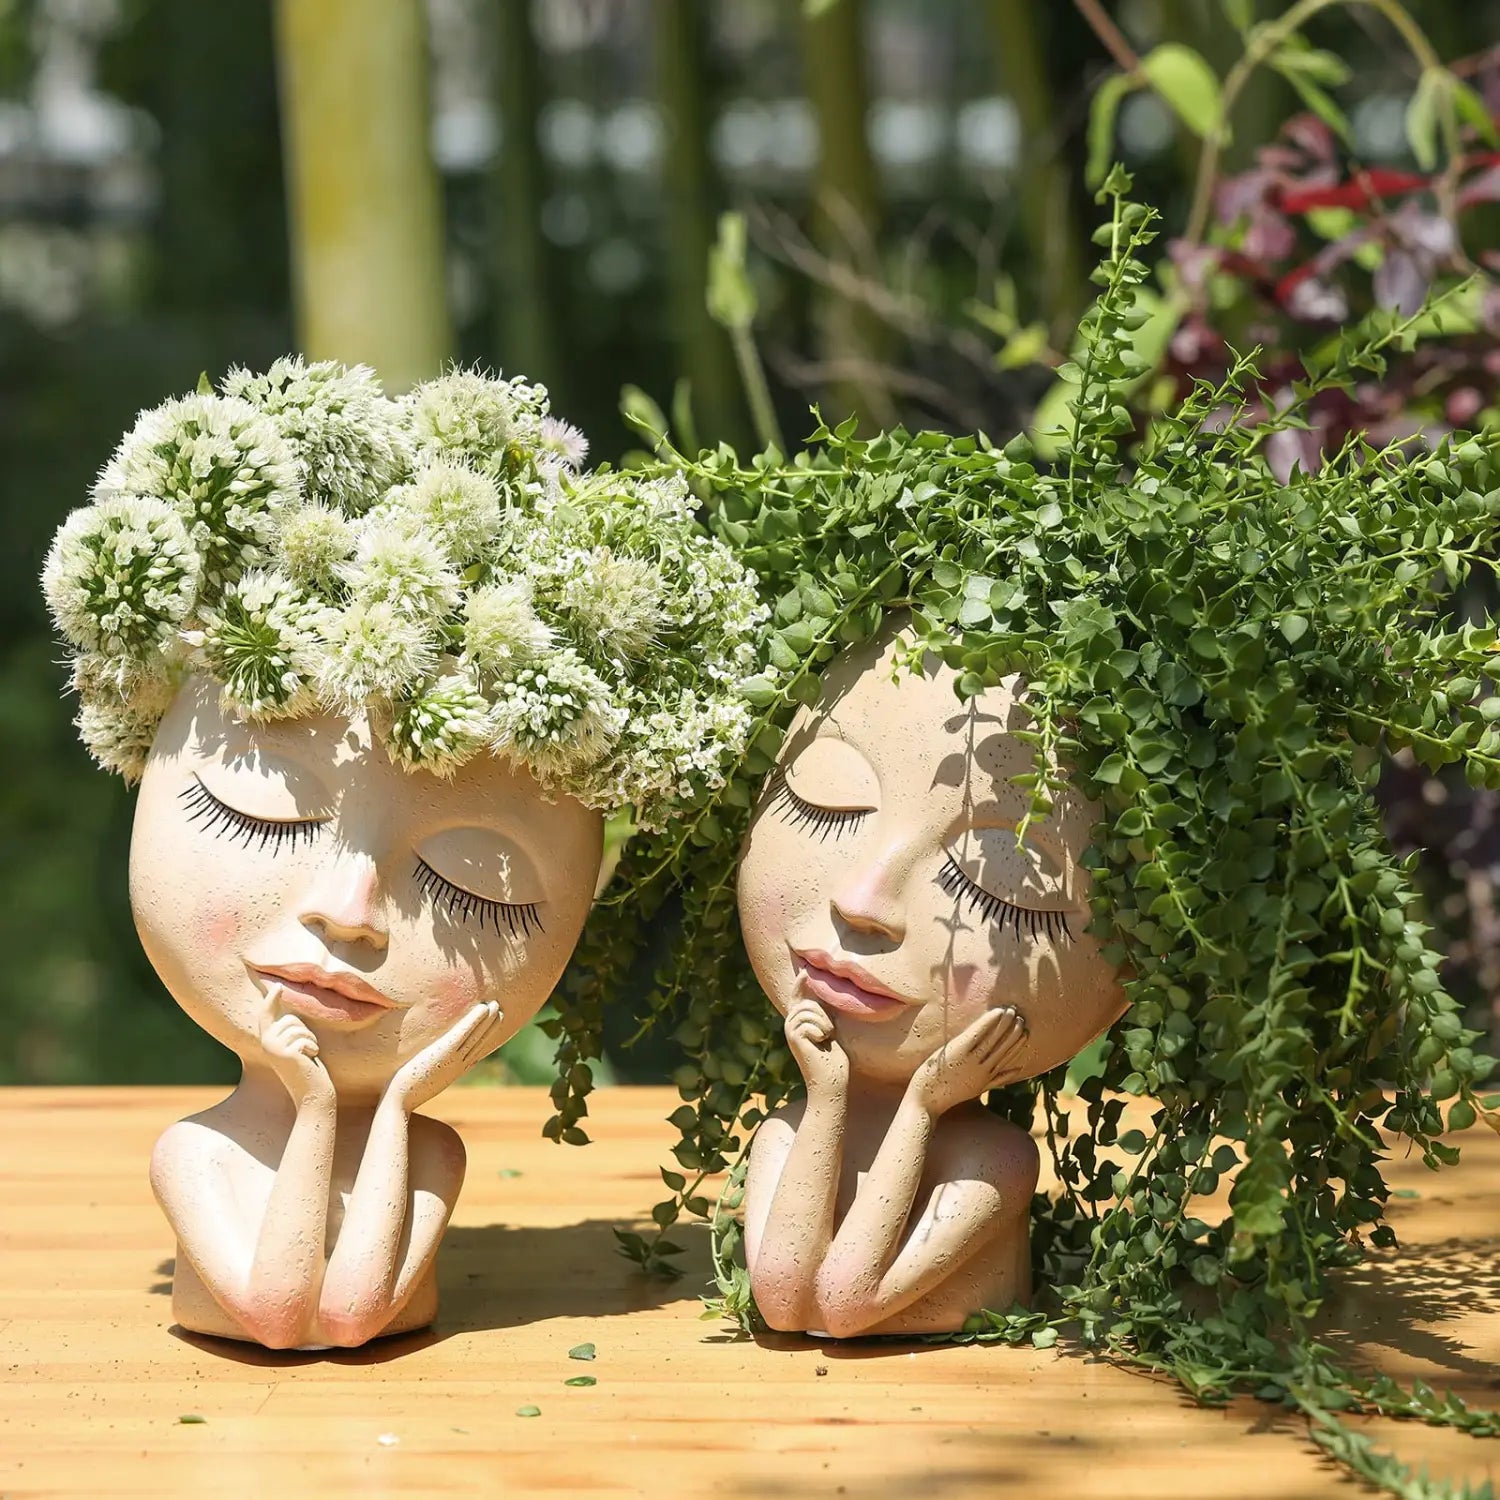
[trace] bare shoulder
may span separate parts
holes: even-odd
[[[446,1198],[462,1185],[466,1169],[466,1149],[457,1131],[446,1123],[421,1114],[413,1114],[410,1118],[410,1157],[414,1185],[429,1189]]]
[[[976,1103],[956,1110],[945,1116],[933,1140],[934,1159],[943,1175],[980,1181],[995,1189],[1003,1200],[1028,1209],[1041,1167],[1038,1148],[1029,1133]]]
[[[795,1137],[804,1117],[806,1109],[806,1098],[800,1098],[795,1101],[779,1107],[766,1116],[755,1132],[754,1142],[764,1141],[769,1147],[778,1143],[789,1144]]]
[[[213,1122],[210,1110],[187,1118],[168,1126],[155,1143],[150,1160],[150,1180],[158,1192],[169,1177],[197,1167],[216,1167],[223,1164],[234,1148],[233,1143]]]
[[[773,1169],[779,1177],[780,1164],[784,1161],[791,1149],[805,1114],[806,1102],[804,1098],[772,1110],[757,1127],[749,1145],[749,1170],[752,1176],[758,1178],[768,1169]]]

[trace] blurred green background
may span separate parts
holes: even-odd
[[[643,0],[0,0],[0,807],[0,1083],[205,1081],[233,1076],[234,1061],[177,1013],[138,950],[125,897],[131,793],[90,766],[74,735],[35,579],[48,541],[137,411],[237,362],[261,366],[288,348],[375,362],[395,385],[454,357],[545,380],[558,410],[592,434],[595,458],[619,458],[632,441],[619,415],[622,386],[635,385],[671,415],[680,438],[757,440],[730,337],[708,311],[710,253],[724,209],[741,210],[750,231],[746,270],[717,289],[744,298],[781,427],[796,441],[810,400],[863,419],[1009,432],[1027,423],[1087,294],[1090,153],[1119,155],[1178,236],[1191,217],[1208,79],[1229,80],[1249,41],[1238,28],[1287,11],[1268,0]],[[1244,201],[1216,197],[1213,231],[1178,242],[1164,276],[1177,298],[1152,400],[1213,361],[1220,326],[1297,351],[1338,321],[1339,303],[1295,304],[1286,266],[1315,259],[1312,287],[1384,304],[1451,271],[1496,269],[1490,225],[1471,221],[1455,247],[1428,230],[1500,198],[1500,169],[1466,100],[1472,155],[1386,203],[1345,191],[1368,166],[1434,173],[1413,108],[1423,66],[1375,7],[1333,4],[1312,23],[1309,57],[1258,70],[1234,100],[1234,134],[1217,169]],[[1393,767],[1392,828],[1439,844],[1432,887],[1477,1011],[1495,991],[1492,807]],[[1437,379],[1416,368],[1394,418],[1429,427],[1493,411],[1496,370],[1486,304]],[[1489,7],[1434,0],[1402,10],[1491,111],[1499,24]],[[1216,244],[1220,277],[1193,302],[1193,255]],[[546,1049],[523,1043],[509,1069],[527,1078],[546,1074]],[[1331,154],[1294,122],[1320,118],[1340,138]],[[1325,194],[1298,216],[1286,208],[1287,182]],[[665,1069],[663,1060],[615,1060],[628,1077]],[[1379,426],[1383,411],[1342,413],[1344,427]]]

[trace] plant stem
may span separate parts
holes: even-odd
[[[763,450],[774,447],[778,454],[785,456],[787,450],[752,329],[736,327],[730,331],[731,343],[759,447]]]
[[[1121,30],[1103,9],[1098,0],[1074,0],[1075,5],[1122,71],[1134,74],[1140,66],[1140,60]]]

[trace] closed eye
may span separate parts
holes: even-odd
[[[1018,939],[1024,928],[1031,938],[1043,935],[1052,940],[1073,941],[1068,914],[1065,910],[1028,908],[1014,904],[982,888],[964,872],[952,855],[947,854],[938,877],[939,883],[946,892],[968,905],[969,909],[982,911],[986,919],[998,919],[1002,932],[1008,923]]]
[[[325,819],[267,819],[245,813],[226,804],[212,793],[195,774],[193,783],[179,794],[179,799],[190,809],[187,820],[213,833],[250,846],[257,843],[260,848],[279,852],[284,846],[295,850],[299,844],[310,844]]]
[[[798,796],[790,787],[783,772],[778,769],[771,787],[770,807],[779,810],[792,826],[806,828],[816,833],[821,843],[831,834],[836,837],[853,828],[868,815],[870,809],[828,809],[819,807]]]
[[[416,861],[416,877],[419,888],[435,905],[443,908],[451,919],[462,921],[477,921],[481,929],[488,924],[499,937],[502,922],[507,935],[524,937],[544,930],[539,914],[539,903],[509,903],[482,897],[459,886],[440,874],[418,855]]]

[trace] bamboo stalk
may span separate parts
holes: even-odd
[[[812,217],[812,236],[821,251],[833,261],[851,261],[851,237],[873,249],[878,243],[882,212],[878,173],[867,134],[870,93],[864,43],[865,0],[842,0],[817,14],[804,9],[801,30],[805,89],[817,118],[820,147]],[[881,363],[888,334],[867,306],[829,292],[818,301],[817,314],[824,363],[855,368]],[[830,419],[857,413],[881,427],[892,425],[896,417],[886,390],[876,382],[852,380],[840,383],[827,394]]]
[[[420,0],[276,0],[277,47],[299,345],[308,357],[369,363],[395,391],[437,373],[451,352],[452,336],[446,301],[441,194],[429,147],[428,54]]]
[[[1021,149],[1017,172],[1018,215],[1026,244],[1037,272],[1042,318],[1055,340],[1067,337],[1086,298],[1086,282],[1081,255],[1084,238],[1070,196],[1071,174],[1058,136],[1060,112],[1050,79],[1045,45],[1038,29],[1038,8],[1032,0],[989,0],[990,37],[1002,87],[1015,106],[1021,123]]]
[[[556,398],[564,375],[557,355],[561,347],[551,255],[540,228],[541,206],[547,186],[537,131],[537,119],[543,100],[540,57],[531,26],[529,0],[497,0],[497,105],[502,129],[490,194],[491,226],[497,251],[495,286],[495,343],[501,368],[546,384]]]
[[[709,117],[705,92],[706,56],[703,9],[699,0],[655,0],[658,97],[667,119],[668,141],[664,171],[669,309],[681,368],[689,380],[698,429],[705,443],[742,440],[744,429],[743,412],[727,337],[709,315],[706,298],[708,258],[717,217],[716,190],[708,146]]]

